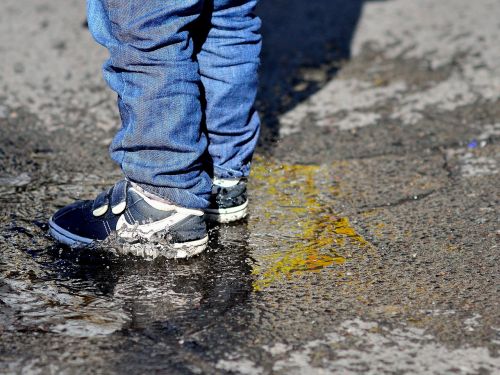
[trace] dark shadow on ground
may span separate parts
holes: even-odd
[[[335,76],[342,61],[350,58],[351,51],[350,47],[365,0],[273,0],[260,2],[257,12],[263,21],[262,32],[264,37],[260,78],[261,86],[258,107],[261,112],[263,122],[260,151],[270,152],[279,134],[279,124],[278,117],[309,97]]]

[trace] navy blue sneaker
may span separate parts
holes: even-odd
[[[230,223],[242,219],[247,216],[248,201],[247,196],[247,178],[235,179],[224,179],[214,178],[210,206],[205,211],[206,218],[211,221],[222,223]]]
[[[208,241],[208,236],[202,210],[189,209],[159,200],[153,199],[151,195],[126,180],[120,180],[111,189],[102,193],[93,201],[78,201],[61,209],[55,213],[49,221],[50,234],[61,243],[74,247],[88,247],[107,240],[116,239],[121,245],[119,251],[149,258],[154,258],[160,255],[170,258],[186,258],[200,253],[206,249]]]

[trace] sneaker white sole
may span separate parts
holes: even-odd
[[[239,206],[223,209],[204,209],[206,219],[213,222],[222,223],[228,223],[237,221],[242,219],[246,217],[248,212],[248,201]]]
[[[131,244],[125,243],[122,248],[118,249],[122,253],[140,257],[151,260],[156,258],[162,256],[168,259],[186,259],[197,255],[203,252],[207,248],[209,239],[208,235],[201,239],[184,243],[168,244],[166,247],[165,244],[151,242],[141,243],[133,243]]]
[[[157,243],[151,245],[147,243],[125,244],[123,248],[118,250],[126,254],[130,254],[143,257],[147,259],[153,259],[161,255],[169,259],[179,259],[188,258],[199,254],[207,248],[209,239],[208,235],[201,239],[182,243],[169,244],[168,246]],[[95,242],[91,239],[76,235],[62,228],[53,222],[52,218],[49,219],[49,234],[59,242],[74,248],[82,248],[91,246]]]

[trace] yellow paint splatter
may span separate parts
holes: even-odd
[[[315,181],[320,166],[283,164],[279,166],[268,161],[257,159],[252,174],[253,191],[258,195],[255,203],[263,213],[258,220],[261,228],[266,228],[271,232],[269,236],[278,239],[271,252],[258,257],[258,263],[253,270],[256,280],[253,285],[254,291],[260,291],[282,279],[306,272],[313,272],[344,263],[346,258],[339,251],[348,243],[363,247],[369,243],[356,232],[346,217],[340,217],[332,212],[330,208],[321,204],[320,191]],[[328,193],[338,195],[338,188],[329,186]],[[276,235],[271,234],[274,228]]]

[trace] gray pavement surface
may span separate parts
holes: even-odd
[[[47,235],[47,219],[54,210],[76,199],[93,197],[121,175],[107,156],[107,146],[119,125],[114,94],[106,88],[99,71],[107,52],[93,42],[86,28],[84,2],[77,0],[2,0],[0,8],[0,373],[11,374],[337,374],[500,374],[499,258],[500,80],[500,3],[496,0],[403,0],[381,1],[341,0],[276,0],[263,2],[258,10],[263,19],[265,42],[262,66],[262,87],[259,104],[265,124],[251,180],[251,215],[245,222],[212,228],[209,252],[189,261],[176,262],[159,259],[152,262],[114,256],[105,250],[79,253],[56,245]]]

